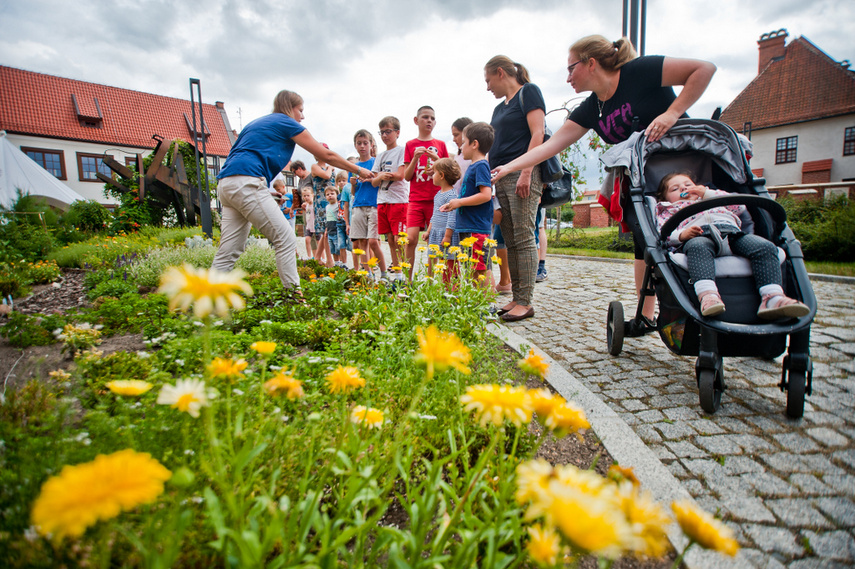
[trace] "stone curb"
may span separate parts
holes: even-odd
[[[550,253],[546,256],[577,260],[592,261],[629,264],[633,262],[633,259],[625,259],[583,256],[579,255],[568,255]],[[855,284],[855,277],[852,277],[814,273],[807,273],[811,281],[821,281],[845,284]]]
[[[593,430],[604,446],[618,463],[632,467],[643,488],[651,492],[655,499],[670,511],[670,503],[676,500],[694,500],[678,480],[624,421],[597,396],[536,345],[502,325],[491,324],[486,328],[501,341],[522,355],[531,348],[550,365],[545,379],[565,399],[574,401],[584,409]],[[740,553],[733,559],[694,546],[683,560],[687,569],[734,569],[751,565]],[[680,553],[688,541],[674,522],[668,529],[667,534],[675,550]]]

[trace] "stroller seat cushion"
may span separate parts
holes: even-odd
[[[747,277],[753,274],[749,260],[743,257],[735,256],[723,256],[715,258],[715,269],[716,277]],[[671,260],[676,264],[688,272],[688,261],[687,257],[684,253],[676,252],[669,253]],[[782,249],[777,247],[779,261],[782,265],[786,259],[786,255]]]

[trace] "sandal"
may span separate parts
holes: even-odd
[[[718,292],[716,291],[707,291],[698,295],[700,302],[701,314],[704,316],[714,316],[724,312],[726,308]]]
[[[758,317],[765,320],[773,320],[787,318],[801,317],[806,315],[811,311],[806,305],[796,300],[783,295],[767,295],[762,298],[760,306],[757,313]],[[769,303],[777,298],[775,306],[770,308]]]

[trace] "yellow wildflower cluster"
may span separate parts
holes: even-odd
[[[533,349],[528,352],[526,357],[518,362],[518,367],[525,373],[536,376],[543,379],[548,368],[549,367],[542,356],[535,354]]]
[[[436,326],[432,325],[425,330],[418,328],[417,333],[419,348],[414,357],[417,363],[426,367],[429,376],[433,375],[434,371],[443,371],[451,367],[467,375],[471,372],[467,364],[471,358],[470,349],[453,333],[440,331]]]
[[[460,399],[466,411],[474,411],[482,426],[491,423],[499,427],[506,419],[518,426],[531,421],[532,414],[536,413],[545,426],[559,436],[578,432],[591,427],[583,411],[580,407],[545,389],[529,390],[522,387],[492,385],[471,385]]]
[[[208,372],[212,378],[233,379],[237,379],[243,376],[243,371],[249,364],[242,358],[236,361],[228,358],[223,358],[217,357],[207,366]]]
[[[368,408],[361,405],[356,405],[352,411],[350,417],[351,422],[358,424],[362,424],[366,426],[370,429],[378,428],[382,427],[384,420],[384,413],[380,410],[373,408]]]
[[[302,381],[298,380],[290,373],[284,372],[280,372],[271,379],[264,383],[264,389],[271,395],[283,394],[289,399],[298,399],[304,397],[304,392],[302,386]]]
[[[326,380],[328,384],[329,391],[332,393],[341,392],[345,393],[359,387],[364,387],[366,381],[360,375],[359,371],[356,367],[348,366],[340,366],[326,376]]]
[[[460,241],[460,246],[466,248],[472,248],[477,241],[477,238],[473,236],[464,239]]]

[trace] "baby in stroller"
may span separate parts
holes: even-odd
[[[725,307],[715,282],[715,256],[734,254],[749,259],[757,287],[762,300],[757,314],[760,319],[771,320],[805,316],[811,311],[806,305],[783,294],[781,270],[775,245],[762,237],[742,232],[739,215],[745,207],[740,205],[730,205],[710,209],[685,219],[668,237],[668,244],[675,248],[681,247],[688,259],[688,270],[704,316],[715,316],[725,311]],[[728,193],[695,184],[693,173],[686,171],[666,173],[658,186],[656,210],[658,229],[662,228],[666,221],[678,211],[698,200],[708,199]]]

